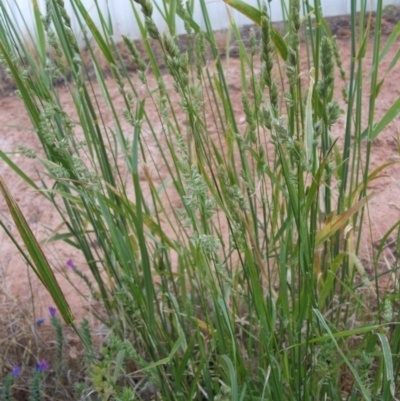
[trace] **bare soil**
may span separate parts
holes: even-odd
[[[40,186],[35,169],[43,171],[41,164],[36,160],[28,159],[17,152],[17,146],[21,144],[31,147],[40,153],[40,144],[21,100],[10,91],[12,84],[7,82],[2,88],[8,88],[0,99],[0,149],[8,154],[11,159]],[[2,293],[23,304],[33,299],[35,307],[33,315],[33,320],[48,315],[47,309],[52,303],[44,288],[19,255],[17,250],[2,230],[0,230],[0,284]],[[377,243],[394,223],[400,219],[400,164],[396,163],[389,166],[379,178],[371,183],[370,187],[376,194],[368,207],[368,222],[370,229],[365,229],[363,258],[368,272],[368,260],[372,260],[373,244]],[[50,204],[26,185],[5,163],[0,161],[0,171],[35,234],[41,240],[49,236],[60,222]],[[85,270],[84,262],[79,252],[65,244],[59,243],[55,245],[42,245],[47,257],[55,269],[55,273],[75,315],[79,318],[88,315],[88,311],[93,305],[92,301],[78,296],[72,283],[87,295],[86,289],[65,263],[70,258],[80,269]],[[396,67],[387,75],[385,73],[399,48],[398,39],[380,65],[379,79],[386,78],[376,105],[375,121],[379,121],[389,108],[400,96],[400,68]],[[385,128],[372,145],[371,171],[381,165],[399,160],[399,145],[400,117]],[[240,67],[239,60],[234,57],[237,52],[237,47],[233,41],[230,50],[230,58],[226,65],[228,82],[232,93],[232,103],[242,128],[246,127],[241,98]],[[336,17],[329,20],[332,32],[337,35],[344,68],[348,72],[351,57],[349,21],[348,17]],[[13,235],[17,231],[9,215],[4,199],[0,199],[0,218],[6,221]],[[333,134],[338,140],[339,146],[343,146],[345,115],[339,121],[333,128]],[[371,69],[372,53],[372,39],[370,39],[364,61],[364,76],[367,77]],[[59,91],[61,100],[67,110],[74,111],[68,90],[60,86]],[[108,84],[117,108],[122,105],[118,89],[112,79],[108,79]],[[383,35],[389,35],[398,20],[398,16],[392,21],[393,13],[384,20]],[[305,45],[301,46],[302,70],[307,83],[308,77]],[[363,88],[363,115],[367,115],[369,104],[369,88]],[[342,83],[337,76],[335,98],[342,99],[341,92]],[[388,264],[383,270],[395,262],[395,252],[388,252]],[[166,74],[164,78],[168,85],[172,85],[171,78]],[[172,102],[178,101],[177,95],[171,90]],[[94,91],[100,95],[100,89],[95,82]],[[167,176],[167,171],[163,171],[161,166],[161,174]],[[366,128],[367,123],[365,119],[362,130]]]

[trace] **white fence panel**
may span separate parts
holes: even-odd
[[[118,41],[121,35],[124,34],[136,39],[140,38],[140,33],[134,17],[130,0],[97,0],[97,4],[101,12],[106,18],[110,17],[113,27],[114,39]],[[208,0],[207,5],[212,25],[215,30],[226,29],[230,23],[229,15],[232,15],[237,25],[240,26],[251,24],[251,21],[235,10],[227,7],[223,0]],[[32,0],[0,0],[5,4],[24,35],[29,31],[34,33],[34,18],[33,13]],[[332,16],[350,14],[351,0],[321,0],[322,8],[322,12],[324,16]],[[271,20],[280,22],[283,18],[281,0],[273,0],[268,4],[271,8]],[[100,20],[96,4],[94,0],[81,0],[83,4],[90,13],[91,17],[97,26],[100,26]],[[72,18],[72,25],[73,29],[78,36],[80,31],[78,23],[74,15],[71,0],[65,0],[65,5],[67,10]],[[161,31],[166,29],[166,24],[155,6],[154,17],[155,22]],[[195,14],[200,15],[197,21],[199,25],[204,26],[201,16],[200,4],[198,0],[195,7]],[[177,17],[177,27],[179,35],[184,33],[183,23]],[[384,5],[392,4],[400,5],[400,0],[384,0]],[[45,4],[44,0],[37,0],[40,9],[44,14],[45,8]],[[372,9],[375,9],[377,0],[370,0],[369,2]],[[244,0],[257,7],[258,0]],[[162,8],[163,0],[152,0],[154,4],[158,4]],[[140,6],[136,7],[140,12]]]

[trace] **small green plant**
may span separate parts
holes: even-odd
[[[13,371],[6,376],[3,381],[3,385],[2,398],[5,401],[10,401],[14,398],[11,397],[11,389],[14,382],[15,378],[19,376],[20,372],[20,368],[16,365],[13,369]]]
[[[56,354],[57,358],[57,365],[56,372],[58,376],[60,376],[62,367],[63,358],[63,354],[64,338],[63,329],[61,323],[57,317],[56,316],[56,312],[57,312],[56,308],[52,307],[49,307],[49,310],[51,318],[50,320],[53,327],[54,327],[56,334],[57,350]]]
[[[41,387],[43,376],[45,372],[48,368],[48,365],[45,359],[42,359],[41,362],[36,364],[35,372],[32,379],[30,386],[30,401],[40,401],[42,400]]]

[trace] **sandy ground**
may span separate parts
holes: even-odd
[[[42,285],[26,265],[4,232],[0,228],[0,277],[1,293],[7,294],[24,302],[34,297],[35,319],[45,315],[47,308],[52,302]],[[39,162],[28,159],[16,152],[18,144],[22,144],[40,150],[40,145],[20,99],[13,94],[0,98],[0,148],[25,172],[40,185],[37,179],[36,169],[44,170]],[[370,184],[370,189],[376,192],[376,197],[369,203],[369,213],[372,238],[366,238],[364,261],[368,259],[368,251],[373,249],[370,245],[381,239],[389,228],[400,219],[400,164],[393,164],[386,171],[386,175]],[[42,197],[31,190],[4,162],[0,161],[0,171],[35,234],[40,240],[45,238],[59,225],[59,219],[52,207]],[[90,300],[86,300],[76,295],[76,291],[70,281],[77,284],[83,292],[88,293],[65,263],[70,257],[79,268],[85,269],[82,258],[76,250],[64,244],[59,243],[55,246],[44,245],[45,253],[55,270],[56,275],[74,313],[79,317],[87,315],[86,308],[90,307]],[[399,160],[399,117],[388,126],[373,143],[371,171],[382,164]],[[397,65],[386,77],[379,97],[376,103],[375,121],[379,121],[389,108],[400,96],[400,69]],[[239,60],[231,58],[227,67],[227,74],[235,110],[244,128],[244,115],[242,109]],[[350,39],[344,30],[340,36],[339,44],[345,71],[348,71],[350,60]],[[399,46],[398,40],[380,65],[379,77],[382,79]],[[0,198],[0,218],[7,223],[12,233],[16,235],[16,229],[11,221],[4,199]],[[333,129],[333,135],[338,138],[338,144],[342,146],[345,122],[344,115]],[[117,108],[122,102],[115,83],[110,79],[108,83]],[[366,52],[364,75],[367,76],[370,70],[372,55],[372,47],[370,43]],[[59,88],[60,96],[67,109],[73,110],[66,88]],[[364,88],[363,113],[367,115],[369,100],[368,88]],[[335,98],[341,99],[341,81],[337,79]],[[302,54],[302,70],[307,73],[305,52],[303,47]],[[167,176],[167,172],[160,167],[161,174]],[[100,90],[95,84],[95,92],[100,94]],[[368,122],[363,121],[363,130]]]

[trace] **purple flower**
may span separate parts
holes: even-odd
[[[48,365],[45,359],[42,359],[40,363],[36,363],[36,371],[40,373],[43,373],[47,368],[48,370]]]
[[[57,310],[55,307],[51,306],[47,309],[49,309],[49,312],[52,318],[56,318],[55,317]]]
[[[46,318],[39,318],[36,322],[37,326],[39,327],[44,323],[45,319]]]
[[[14,376],[14,378],[20,375],[20,368],[17,366],[16,365],[13,369],[12,373],[11,374],[13,378]]]
[[[71,260],[73,259],[68,259],[66,263],[66,265],[72,269],[72,270],[76,270],[76,267],[73,261]]]

